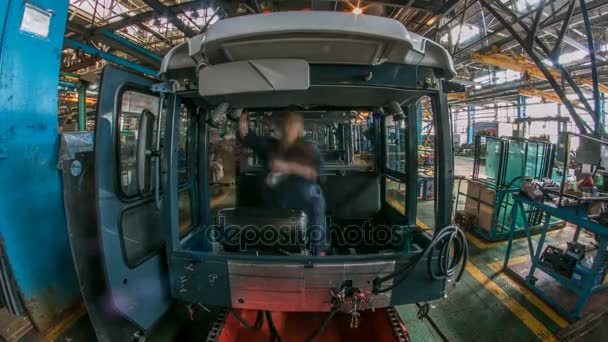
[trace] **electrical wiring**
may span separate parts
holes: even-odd
[[[410,275],[412,270],[425,258],[428,258],[427,269],[430,277],[437,280],[444,279],[454,279],[456,284],[461,279],[468,257],[468,247],[466,237],[461,229],[452,225],[443,229],[435,235],[426,249],[415,258],[399,268],[399,269],[383,277],[374,279],[373,284],[373,293],[377,294],[390,291],[402,283]],[[394,280],[392,284],[386,287],[382,288],[382,284],[390,280]],[[433,258],[433,252],[438,249],[438,254],[437,258]]]
[[[271,335],[270,341],[272,342],[276,341],[278,342],[282,342],[282,338],[280,336],[272,318],[272,316],[271,312],[267,311],[265,312],[267,323],[268,321],[269,328]]]
[[[256,320],[253,325],[251,325],[243,319],[237,311],[233,309],[231,309],[231,311],[235,318],[246,328],[253,331],[258,331],[262,328],[264,321],[264,315],[263,311],[258,311],[257,314]]]
[[[312,342],[320,336],[327,327],[327,326],[331,320],[339,310],[341,307],[343,303],[339,301],[336,301],[332,307],[332,308],[322,323],[313,333],[310,337],[305,340],[307,342]]]

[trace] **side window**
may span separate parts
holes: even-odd
[[[191,142],[190,135],[190,125],[191,117],[189,111],[183,104],[180,113],[179,133],[178,140],[178,178],[180,183],[187,181],[190,176],[190,169],[189,160],[190,154],[188,153],[190,146]]]
[[[386,163],[385,168],[402,174],[406,173],[407,158],[406,151],[406,119],[394,121],[392,116],[385,117],[386,147]],[[395,179],[385,178],[385,202],[396,210],[402,215],[405,215],[406,191],[406,186],[405,182]]]
[[[385,202],[396,210],[402,215],[405,215],[406,187],[406,184],[398,181],[387,178],[385,178]]]
[[[354,119],[355,124],[353,125],[354,131],[354,158],[353,163],[356,165],[366,166],[370,168],[375,168],[373,139],[374,135],[373,129],[375,129],[371,123],[370,112],[359,112],[355,120]]]
[[[435,189],[435,177],[437,174],[435,159],[435,142],[437,137],[435,133],[435,114],[432,107],[432,102],[429,97],[425,96],[420,99],[420,106],[417,112],[417,133],[419,137],[417,148],[417,161],[418,167],[416,196],[418,200],[417,203],[417,225],[426,231],[435,227],[436,208]]]
[[[159,98],[155,96],[138,91],[132,90],[127,90],[122,94],[120,104],[120,110],[118,120],[118,124],[119,144],[118,149],[119,177],[120,187],[123,195],[130,197],[138,194],[137,175],[137,157],[138,131],[142,114],[146,110],[152,113],[154,117],[158,117],[159,109]]]
[[[211,213],[214,218],[218,211],[223,208],[234,207],[236,204],[236,177],[240,151],[236,139],[236,132],[238,123],[227,121],[223,127],[210,129],[209,137],[208,152],[210,192],[211,196],[210,205]]]
[[[193,155],[192,146],[192,135],[191,128],[192,115],[186,106],[181,105],[178,141],[178,181],[180,190],[178,196],[179,237],[182,237],[191,231],[197,222],[193,220],[193,207],[195,187],[192,182],[189,182],[191,177],[195,176],[191,167]]]
[[[406,119],[395,121],[393,120],[392,116],[386,117],[386,147],[387,145],[386,154],[386,168],[403,173],[406,173],[406,134],[405,136],[406,128]]]

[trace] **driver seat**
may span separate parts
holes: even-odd
[[[283,251],[291,253],[299,253],[305,249],[308,220],[307,216],[302,210],[253,207],[224,208],[218,212],[218,233],[216,237],[226,251],[241,252],[239,251],[266,250]]]

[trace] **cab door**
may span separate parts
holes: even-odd
[[[158,133],[162,137],[164,115],[161,95],[151,90],[152,86],[160,81],[130,73],[108,65],[103,72],[99,97],[94,146],[95,152],[95,193],[98,216],[98,226],[101,243],[102,261],[108,293],[102,300],[114,310],[142,329],[147,331],[168,310],[172,302],[169,295],[166,261],[163,251],[164,243],[160,205],[152,188],[156,184],[154,158],[163,158],[153,149]],[[147,158],[142,165],[141,158]]]

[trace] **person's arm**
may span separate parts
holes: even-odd
[[[316,181],[318,175],[320,171],[321,159],[320,154],[314,145],[310,145],[312,156],[311,164],[275,159],[270,163],[271,170],[292,175],[296,175],[307,179],[311,181]]]
[[[296,162],[292,162],[278,159],[274,159],[271,163],[270,167],[272,171],[286,174],[291,175],[296,175],[307,179],[312,181],[316,180],[317,172],[314,168],[307,165]]]

